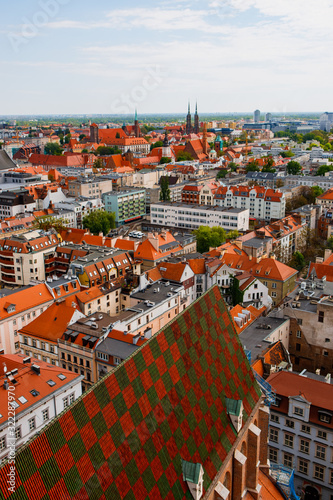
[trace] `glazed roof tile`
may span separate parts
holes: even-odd
[[[72,498],[76,496],[99,499],[107,498],[143,500],[149,498],[188,498],[189,490],[183,480],[181,460],[202,464],[205,473],[203,487],[206,493],[237,438],[237,434],[227,414],[225,397],[242,400],[244,408],[243,421],[245,423],[260,397],[260,391],[236,333],[219,289],[215,286],[148,341],[116,369],[95,385],[56,419],[38,436],[16,453],[16,485],[15,498],[38,499],[47,498]],[[9,498],[7,480],[10,465],[6,463],[0,470],[0,489]]]

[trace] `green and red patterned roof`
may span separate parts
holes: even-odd
[[[0,468],[0,498],[25,500],[108,499],[116,500],[175,499],[192,498],[182,475],[182,460],[204,465],[204,491],[208,488],[222,465],[237,436],[226,411],[225,397],[243,401],[245,422],[258,401],[260,393],[218,287],[210,290],[147,342],[113,372],[98,383],[55,420],[37,437],[16,453],[16,493],[10,495],[7,488],[9,463]]]

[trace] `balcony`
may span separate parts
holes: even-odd
[[[11,277],[2,275],[2,281],[6,283],[16,283],[16,281],[15,276]]]
[[[6,268],[2,267],[1,270],[2,274],[7,274],[11,275],[15,274],[15,272],[14,268],[10,269],[12,268]]]
[[[0,264],[9,265],[14,266],[14,262],[13,259],[8,259],[0,258]]]

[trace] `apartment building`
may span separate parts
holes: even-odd
[[[79,176],[78,179],[68,180],[68,186],[69,196],[77,197],[94,198],[99,197],[101,198],[103,193],[110,192],[112,191],[112,180],[108,178],[100,177]]]
[[[131,221],[140,219],[146,215],[146,204],[145,189],[128,189],[126,190],[121,190],[116,192],[104,193],[102,197],[105,206],[105,210],[110,213],[115,213],[115,221],[117,227],[123,224]]]
[[[56,209],[62,209],[67,210],[74,214],[74,228],[82,228],[83,224],[83,218],[88,215],[92,212],[104,209],[104,204],[98,195],[91,198],[77,198],[73,199],[69,198],[62,201],[58,201],[53,204]]]
[[[333,362],[333,345],[332,332],[333,310],[333,283],[326,280],[326,275],[321,279],[314,277],[315,275],[311,273],[310,278],[299,285],[290,296],[285,304],[284,312],[291,320],[291,326],[290,345],[289,349],[292,362],[296,371],[300,371],[304,369],[315,372],[317,369],[322,374],[326,374],[331,373]]]
[[[45,362],[19,354],[5,355],[1,353],[0,358],[1,365],[5,367],[6,372],[0,376],[0,461],[12,456],[23,445],[36,435],[56,417],[82,395],[81,384],[82,376],[55,366],[50,366]],[[9,417],[11,408],[15,417],[14,421]],[[10,428],[15,426],[13,433]]]
[[[37,359],[55,366],[59,366],[59,352],[58,341],[61,337],[68,326],[86,316],[76,307],[76,302],[68,303],[64,300],[52,304],[47,308],[37,317],[27,325],[25,325],[19,330],[20,340],[20,352],[26,356],[31,356]]]
[[[53,303],[54,297],[51,291],[46,284],[42,283],[16,290],[11,290],[3,288],[0,293],[0,350],[7,354],[13,354],[19,352],[20,347],[19,330],[41,314],[47,307]]]
[[[294,469],[296,493],[306,499],[330,500],[333,495],[333,469],[332,464],[333,442],[333,424],[332,420],[333,410],[333,387],[330,377],[324,378],[304,370],[301,374],[285,371],[280,371],[271,375],[267,380],[276,393],[276,403],[271,406],[269,432],[269,458],[272,463],[281,463]]]
[[[253,186],[252,188],[247,186],[230,186],[226,187],[219,187],[214,197],[214,203],[219,206],[225,208],[232,207],[242,209],[248,209],[250,218],[257,219],[263,219],[269,221],[272,219],[282,219],[285,215],[285,195],[280,191],[260,186]]]
[[[196,229],[202,225],[211,227],[216,226],[220,226],[228,231],[235,230],[242,232],[248,230],[249,224],[249,209],[228,207],[224,208],[219,206],[201,205],[177,203],[165,202],[156,203],[151,205],[151,211],[150,215],[151,223],[154,223],[169,227],[175,227],[191,229]]]
[[[24,189],[20,190],[12,191],[2,191],[0,194],[0,218],[13,217],[17,216],[19,214],[23,214],[26,212],[31,212],[36,208],[36,203],[33,196],[29,195],[29,193]]]
[[[59,242],[58,236],[54,230],[46,232],[39,230],[33,230],[24,233],[0,240],[0,279],[2,283],[14,286],[21,286],[28,285],[32,279],[37,280],[44,281],[46,277],[44,263],[44,258],[54,251]]]

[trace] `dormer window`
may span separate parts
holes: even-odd
[[[204,472],[203,468],[201,464],[197,463],[188,462],[182,459],[182,465],[183,479],[187,484],[189,488],[190,492],[192,496],[195,500],[200,500],[202,496],[203,492],[203,480]]]
[[[294,407],[293,412],[296,415],[302,417],[304,416],[304,409],[299,407]]]

